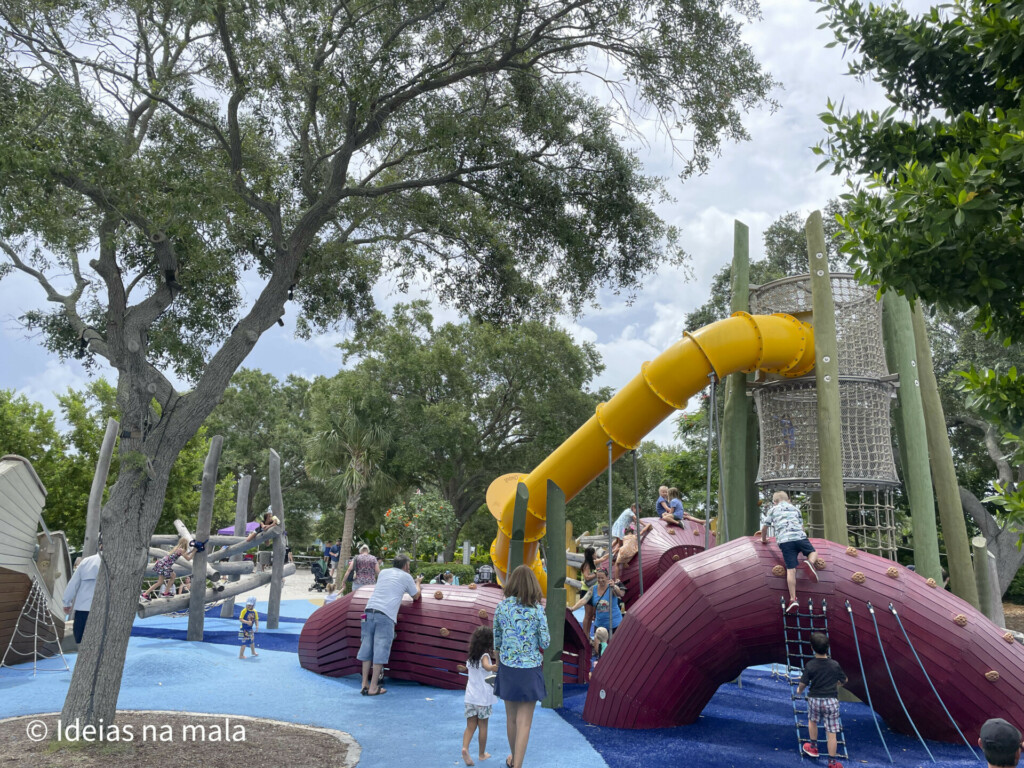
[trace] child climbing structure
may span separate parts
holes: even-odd
[[[851,691],[868,698],[892,727],[930,738],[975,741],[981,724],[995,711],[1012,720],[1024,720],[1024,648],[966,600],[944,591],[935,579],[896,565],[891,493],[898,484],[889,435],[889,404],[893,393],[880,340],[881,311],[874,295],[840,274],[836,302],[818,213],[807,230],[811,277],[781,282],[797,314],[750,315],[734,304],[734,316],[688,334],[652,362],[532,472],[501,476],[488,489],[487,503],[500,528],[490,553],[502,577],[519,559],[539,569],[538,545],[545,534],[548,495],[559,488],[569,500],[708,383],[758,370],[762,488],[799,491],[808,495],[812,528],[832,538],[812,541],[826,565],[816,580],[804,565],[798,574],[798,594],[828,606],[833,655],[849,673]],[[666,727],[694,722],[720,684],[733,680],[748,665],[786,662],[785,636],[779,600],[785,592],[785,570],[778,549],[751,539],[758,513],[741,502],[722,509],[726,517],[736,516],[733,540],[677,560],[635,601],[591,679],[583,718],[592,724],[628,728]],[[920,493],[911,492],[916,547],[929,556],[929,571],[938,561],[933,514],[929,536],[920,505],[932,492]],[[745,497],[754,478],[740,470],[738,481],[723,472],[723,495]],[[911,394],[919,387],[915,359],[904,348],[898,370]],[[861,342],[874,357],[844,363],[837,350]],[[955,556],[951,542],[963,519],[943,517],[951,567]],[[725,464],[747,452],[742,440]],[[740,376],[740,399],[745,400],[746,379]],[[872,333],[859,339],[858,324]],[[552,562],[548,570],[557,576],[560,564]],[[560,550],[548,542],[549,558]]]

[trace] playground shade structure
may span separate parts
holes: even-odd
[[[960,738],[938,697],[973,745],[983,722],[993,715],[1024,723],[1024,648],[969,604],[893,561],[824,540],[811,540],[827,564],[815,580],[803,560],[797,572],[800,601],[826,601],[831,652],[849,677],[848,689],[865,701],[869,692],[874,709],[897,731],[914,733],[900,703],[900,695],[917,729],[926,738],[953,742]],[[591,724],[621,728],[657,728],[694,723],[720,685],[734,679],[748,666],[786,662],[781,599],[787,592],[782,557],[773,541],[765,545],[749,536],[677,562],[632,606],[592,678],[582,718]],[[901,621],[888,608],[892,603]]]
[[[539,556],[539,544],[546,531],[546,484],[549,479],[563,489],[567,502],[609,467],[608,441],[612,442],[612,461],[639,445],[642,439],[674,411],[685,407],[687,400],[707,386],[712,373],[720,379],[732,373],[759,370],[794,378],[809,373],[814,367],[813,333],[810,325],[788,315],[752,315],[740,311],[729,318],[708,325],[680,339],[652,361],[644,363],[640,372],[608,402],[599,404],[594,415],[528,475],[506,474],[491,482],[486,498],[489,510],[498,522],[498,532],[489,551],[500,581],[506,576],[512,533],[514,503],[518,482],[525,483],[529,494],[523,562],[533,568],[546,592],[546,578]]]
[[[503,591],[495,585],[459,586],[424,584],[421,600],[402,599],[386,675],[393,679],[414,681],[446,689],[465,689],[467,677],[459,666],[465,665],[470,637],[478,626],[493,626],[494,609],[503,598]],[[306,620],[299,641],[299,658],[301,667],[320,674],[336,677],[359,673],[362,665],[356,658],[360,643],[360,619],[374,588],[366,586],[320,608]],[[590,647],[577,620],[569,610],[565,612],[563,662],[563,683],[585,683],[590,665]]]

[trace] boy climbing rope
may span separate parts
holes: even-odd
[[[837,758],[837,735],[841,727],[838,697],[838,686],[847,683],[847,677],[839,664],[828,656],[829,640],[825,633],[815,632],[810,635],[810,643],[815,656],[806,663],[797,690],[797,696],[807,689],[809,741],[803,744],[803,752],[810,757],[816,758],[820,755],[817,747],[819,723],[825,728],[829,757],[828,768],[843,768]]]
[[[259,656],[255,650],[255,634],[258,629],[258,613],[255,608],[256,602],[255,596],[250,596],[247,600],[245,606],[240,615],[240,620],[241,624],[238,636],[240,641],[240,646],[239,659],[243,659],[246,645],[249,645],[253,657]]]
[[[767,534],[770,527],[774,530],[777,544],[782,553],[785,565],[790,601],[786,609],[787,613],[799,609],[796,591],[796,570],[798,563],[798,555],[802,552],[810,564],[810,572],[817,581],[815,566],[818,556],[803,528],[800,511],[791,503],[788,494],[783,491],[777,491],[773,496],[774,507],[763,517],[761,531],[754,536],[759,536],[762,544],[768,544]]]

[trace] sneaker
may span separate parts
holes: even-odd
[[[811,575],[817,583],[819,580],[819,576],[818,578],[817,570],[813,564],[809,561],[807,561],[807,565]]]
[[[838,761],[831,758],[828,763],[828,768],[843,768],[843,764]]]
[[[794,611],[799,609],[799,605],[798,601],[791,601],[787,607],[785,613],[791,613]]]
[[[819,755],[819,751],[815,745],[810,742],[805,742],[802,746],[803,753],[812,758],[817,758]]]
[[[151,598],[147,593],[143,592],[141,593],[140,594],[140,600],[146,602],[148,602]]]

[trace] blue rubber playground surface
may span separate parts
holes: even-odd
[[[262,717],[337,729],[350,733],[362,747],[361,767],[392,768],[460,765],[461,736],[465,725],[462,693],[390,680],[387,694],[379,699],[359,696],[359,678],[329,679],[301,669],[295,652],[303,622],[318,606],[308,600],[283,602],[280,629],[257,634],[258,658],[239,661],[236,620],[219,618],[219,608],[207,614],[204,643],[184,643],[187,617],[159,617],[136,621],[128,652],[118,706],[122,709],[155,709]],[[825,766],[826,760],[803,760],[798,756],[788,684],[772,678],[770,669],[757,668],[743,672],[742,685],[723,685],[695,725],[648,731],[599,728],[581,721],[586,686],[567,686],[562,710],[537,709],[525,765],[558,768],[622,768],[683,765],[702,766]],[[71,677],[67,672],[42,672],[34,677],[29,669],[0,670],[0,718],[60,710]],[[845,766],[890,766],[867,705],[843,703],[842,714],[850,754]],[[937,762],[933,763],[918,740],[892,732],[880,724],[897,766],[983,766],[964,746],[927,742]],[[488,747],[493,759],[477,765],[500,767],[507,752],[504,708],[499,702],[491,719]],[[40,664],[41,669],[62,666],[52,660]],[[257,605],[262,619],[267,606]],[[66,657],[73,667],[75,654]]]

